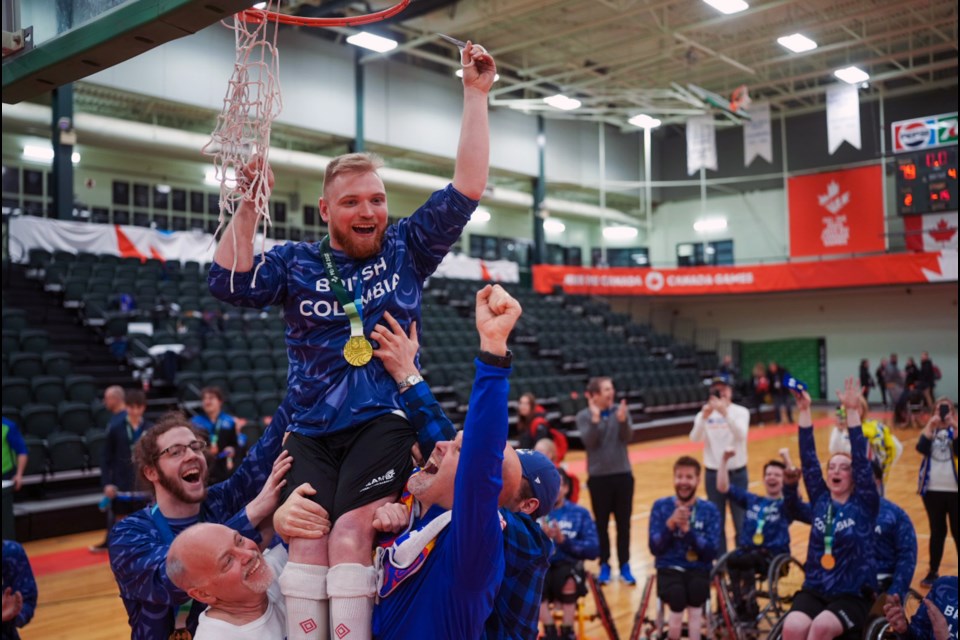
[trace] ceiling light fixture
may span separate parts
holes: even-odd
[[[471,216],[469,223],[480,224],[484,224],[490,221],[491,215],[489,211],[481,207],[478,207]]]
[[[657,119],[645,114],[639,114],[628,119],[629,124],[645,129],[652,129],[658,127],[662,124],[661,120]]]
[[[559,220],[551,218],[543,220],[543,228],[546,233],[551,234],[559,234],[565,232],[565,224]]]
[[[604,228],[602,233],[605,239],[612,240],[627,240],[635,238],[638,234],[638,230],[636,228],[628,226],[610,226]]]
[[[834,71],[834,75],[841,80],[850,84],[859,84],[867,81],[870,77],[868,73],[855,66],[850,66]]]
[[[579,100],[560,94],[554,95],[543,98],[543,101],[550,106],[565,111],[574,110],[580,107],[582,103]]]
[[[709,218],[696,221],[693,225],[694,230],[701,233],[714,232],[725,230],[727,227],[727,218]]]
[[[742,0],[703,0],[709,5],[721,12],[727,15],[741,12],[749,8],[748,4]]]
[[[52,147],[37,145],[31,145],[29,144],[24,146],[22,153],[22,158],[29,161],[50,163],[54,158],[54,151]],[[71,160],[72,164],[78,164],[81,158],[80,152],[74,151],[71,154]]]
[[[812,50],[817,48],[817,43],[811,39],[799,33],[796,33],[778,38],[777,43],[795,53],[800,53]]]
[[[350,44],[371,50],[380,53],[384,53],[395,49],[398,45],[397,41],[367,32],[362,31],[348,37],[346,40]]]

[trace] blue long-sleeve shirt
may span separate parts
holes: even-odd
[[[942,576],[935,581],[926,598],[931,600],[937,609],[944,614],[949,630],[949,639],[958,640],[958,576]],[[925,605],[921,605],[909,623],[907,633],[899,636],[908,640],[930,640],[934,638],[933,629],[930,618]]]
[[[720,516],[716,505],[697,497],[691,509],[690,527],[685,534],[678,530],[670,530],[666,524],[676,507],[676,498],[671,496],[659,499],[655,502],[651,511],[649,531],[649,547],[651,554],[655,556],[655,565],[656,569],[674,568],[689,571],[709,572],[719,549],[720,537]],[[687,559],[688,551],[692,551],[697,555],[695,560]]]
[[[910,586],[917,563],[917,539],[914,527],[909,517],[903,509],[885,498],[881,498],[880,507],[875,526],[875,545],[878,579],[880,575],[893,576],[888,592],[899,595],[903,600]]]
[[[550,512],[547,517],[549,521],[555,522],[558,526],[564,537],[563,541],[555,545],[554,552],[550,559],[551,564],[565,562],[576,562],[595,559],[599,554],[599,543],[597,527],[589,511],[584,507],[566,500],[563,504]]]
[[[420,382],[399,395],[401,405],[410,422],[416,430],[418,443],[421,455],[424,460],[429,458],[436,443],[441,441],[452,440],[456,435],[455,428],[435,398],[426,382]]]
[[[174,629],[175,608],[189,600],[187,594],[174,585],[166,574],[165,563],[169,546],[154,520],[149,507],[133,514],[117,523],[110,532],[109,545],[110,563],[128,614],[132,640],[151,640],[168,637]],[[246,507],[261,491],[280,452],[287,419],[281,406],[268,428],[230,478],[209,488],[198,516],[185,519],[166,519],[174,536],[197,522],[221,523],[260,543],[260,534],[246,516]],[[193,633],[196,629],[198,616],[206,606],[195,601],[187,619],[187,628]]]
[[[860,426],[848,428],[851,443],[854,490],[844,504],[833,501],[823,476],[818,457],[812,428],[799,428],[799,440],[804,483],[811,502],[814,519],[809,538],[804,587],[827,596],[847,594],[860,596],[865,589],[876,590],[876,558],[873,532],[879,509],[880,501],[871,466],[866,454],[866,442]],[[835,567],[829,571],[820,564],[824,553],[828,510],[832,512],[834,535],[832,552],[835,559]]]
[[[774,499],[749,492],[735,485],[730,485],[728,494],[731,500],[745,509],[745,514],[738,538],[738,548],[743,549],[754,549],[762,547],[774,555],[790,552],[790,540],[789,525],[798,514],[798,520],[809,523],[809,518],[803,520],[803,510],[792,508],[787,504],[785,497]],[[758,545],[752,541],[758,529],[761,516],[763,518],[762,543]]]
[[[23,599],[22,608],[15,618],[2,624],[2,639],[7,640],[15,640],[19,638],[18,628],[22,628],[31,621],[37,604],[38,592],[34,576],[30,564],[23,548],[19,543],[11,540],[2,540],[2,589],[9,587],[15,592],[20,592]]]
[[[209,275],[209,287],[213,297],[240,306],[260,308],[283,304],[289,364],[286,403],[291,409],[291,431],[313,437],[341,431],[401,408],[395,382],[376,357],[364,366],[354,367],[343,358],[342,350],[350,335],[350,324],[325,275],[319,243],[285,243],[268,251],[253,283],[254,269],[233,275],[234,293],[230,292],[231,271],[214,264]],[[469,220],[478,203],[449,187],[435,193],[412,215],[387,228],[380,253],[366,260],[353,260],[341,251],[331,250],[341,278],[350,295],[360,287],[364,332],[368,337],[387,310],[406,331],[415,320],[419,333],[423,282],[436,269]],[[253,263],[260,266],[261,256],[256,255]]]
[[[504,574],[504,538],[497,504],[502,485],[503,452],[508,432],[508,377],[510,370],[487,365],[477,360],[475,378],[465,425],[454,486],[455,496],[450,523],[437,537],[432,551],[421,569],[375,606],[373,621],[373,635],[381,639],[404,638],[454,638],[468,640],[482,636],[485,621],[493,611],[495,597]],[[441,513],[443,509],[435,505],[413,525],[418,528]]]

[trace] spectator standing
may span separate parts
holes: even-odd
[[[942,558],[948,523],[956,546],[960,549],[958,537],[958,440],[957,413],[952,401],[947,397],[937,399],[936,410],[921,433],[916,448],[923,457],[920,468],[918,487],[928,516],[930,529],[929,548],[930,567],[927,575],[920,584],[930,587],[936,580]]]
[[[517,432],[520,449],[532,449],[542,439],[549,439],[553,441],[557,448],[556,456],[558,460],[562,461],[568,449],[568,444],[566,436],[558,430],[551,427],[546,415],[545,408],[537,404],[536,397],[533,393],[527,392],[520,396],[517,407]]]
[[[14,491],[19,491],[22,485],[23,476],[28,462],[28,449],[17,425],[10,419],[2,417],[2,439],[0,443],[2,447],[2,480],[12,480],[14,484]]]
[[[887,358],[881,358],[880,363],[875,373],[877,386],[881,394],[881,398],[884,408],[886,409],[888,402],[887,390],[885,377],[885,373],[888,363]]]
[[[883,376],[887,391],[887,404],[896,405],[904,391],[904,380],[903,375],[898,366],[898,358],[896,353],[891,353],[888,360]],[[902,422],[902,417],[895,413],[894,418],[894,425],[898,424]]]
[[[737,383],[737,370],[733,362],[732,356],[726,353],[723,357],[717,371],[717,376],[726,379],[732,386],[736,387]]]
[[[37,602],[38,592],[31,566],[22,546],[15,541],[2,540],[2,628],[2,640],[18,640],[20,636],[18,630],[28,624],[33,617]]]
[[[209,453],[214,457],[210,469],[210,483],[214,484],[227,478],[232,474],[242,455],[243,438],[240,433],[240,426],[235,418],[223,411],[224,398],[223,391],[217,386],[202,388],[201,395],[203,413],[195,416],[191,419],[191,423],[209,433]]]
[[[867,359],[862,359],[860,363],[859,377],[863,398],[869,402],[870,389],[876,385],[871,374],[869,362]]]
[[[923,351],[921,354],[918,378],[917,389],[922,393],[926,406],[932,409],[934,406],[934,394],[937,375],[936,376],[937,369],[929,356],[928,351]]]
[[[767,371],[762,362],[757,362],[754,366],[752,371],[751,386],[751,394],[753,398],[754,406],[759,410],[760,406],[765,402],[767,394],[770,393],[770,382],[767,375]]]
[[[602,585],[609,582],[611,576],[610,561],[611,550],[608,529],[610,514],[616,519],[617,557],[620,564],[620,577],[628,586],[636,584],[629,565],[631,519],[634,487],[634,482],[627,449],[632,433],[632,420],[625,400],[615,407],[615,388],[610,377],[596,377],[589,380],[586,392],[588,407],[577,414],[576,421],[587,455],[589,477],[587,481],[599,536],[600,550],[600,572],[598,580]]]
[[[789,377],[789,372],[785,369],[781,368],[776,362],[771,361],[768,370],[768,378],[775,411],[778,424],[783,423],[785,414],[787,423],[792,423],[791,400],[791,394],[786,385],[786,381]]]
[[[747,437],[750,418],[748,408],[732,403],[732,389],[726,381],[716,377],[711,384],[709,400],[697,415],[690,435],[691,441],[704,442],[703,458],[706,469],[706,481],[707,498],[718,510],[720,517],[720,556],[727,551],[725,528],[726,510],[729,502],[737,537],[739,536],[744,515],[743,507],[729,499],[727,494],[717,491],[717,475],[725,449],[733,449],[734,455],[728,463],[730,484],[746,492],[748,484],[747,457]]]
[[[137,489],[132,459],[132,451],[137,441],[149,425],[145,422],[146,396],[140,389],[133,389],[125,392],[122,410],[115,415],[108,426],[101,464],[101,483],[104,495],[104,504],[103,508],[107,515],[107,542],[118,516],[126,516],[146,506],[146,498],[138,499],[134,494]],[[108,550],[107,544],[101,544],[89,548],[95,552],[104,552]]]

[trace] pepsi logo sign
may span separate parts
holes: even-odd
[[[900,127],[897,132],[897,139],[899,146],[907,148],[916,148],[925,145],[929,138],[929,128],[924,122],[912,122]]]

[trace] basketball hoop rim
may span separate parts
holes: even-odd
[[[392,17],[400,13],[409,5],[411,0],[401,0],[397,4],[384,10],[359,16],[340,18],[312,18],[295,16],[259,9],[247,9],[237,14],[238,19],[251,23],[259,24],[266,21],[273,21],[281,24],[310,27],[329,27],[358,26],[381,21]]]

